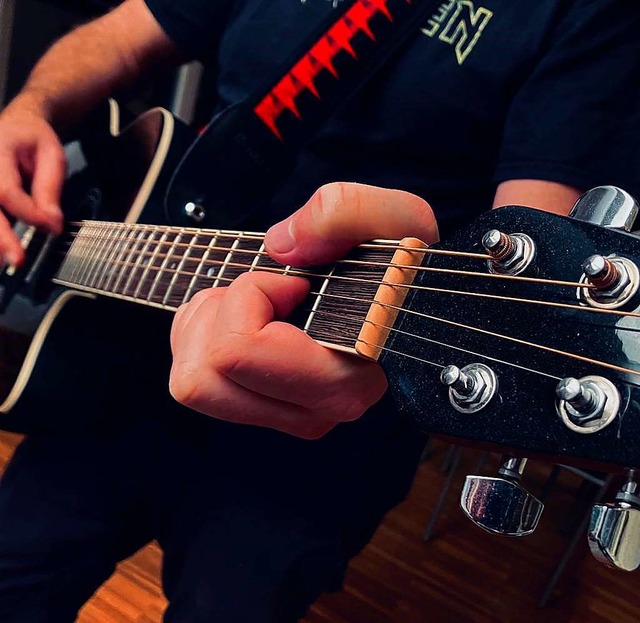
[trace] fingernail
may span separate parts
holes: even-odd
[[[269,248],[277,253],[289,253],[295,246],[296,242],[292,231],[293,227],[293,219],[286,219],[286,220],[278,223],[269,229],[265,237],[265,242]]]
[[[18,263],[19,259],[16,253],[12,252],[6,252],[4,255],[4,261],[7,266],[6,271],[9,276],[15,273]]]

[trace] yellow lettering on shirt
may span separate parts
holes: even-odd
[[[471,0],[445,0],[434,15],[427,21],[427,25],[421,30],[424,35],[432,38],[437,35],[437,39],[454,47],[457,61],[459,65],[463,64],[473,50],[493,15],[492,11],[483,7],[476,8]]]

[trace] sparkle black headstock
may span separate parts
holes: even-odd
[[[515,535],[533,532],[543,506],[518,484],[525,462],[517,457],[544,457],[558,462],[587,464],[611,471],[640,469],[640,239],[630,231],[639,207],[628,194],[614,187],[599,187],[581,197],[569,218],[513,205],[489,212],[427,254],[382,358],[398,408],[415,420],[420,428],[449,438],[507,452],[499,478],[468,477],[462,500],[464,510],[477,524],[490,531]],[[633,527],[631,541],[640,544],[640,503],[631,471],[624,493],[614,506],[599,506],[594,513],[591,542],[600,557],[622,568],[640,567],[640,551],[622,560],[612,544],[611,534],[625,526]]]

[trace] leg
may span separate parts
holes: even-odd
[[[300,618],[320,593],[339,589],[348,561],[368,542],[385,513],[405,496],[426,440],[401,423],[369,414],[361,422],[339,428],[322,441],[308,442],[265,430],[217,423],[212,424],[211,461],[189,483],[190,492],[167,522],[159,540],[165,552],[164,587],[170,603],[165,622],[270,623],[292,623]]]
[[[125,432],[101,437],[96,435],[41,436],[26,439],[17,450],[0,483],[0,620],[4,623],[69,623],[75,620],[78,609],[113,571],[116,563],[134,552],[150,539],[139,504],[138,483],[129,473],[132,467],[132,456]]]

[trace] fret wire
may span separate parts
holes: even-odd
[[[82,274],[77,277],[89,286],[96,285],[93,283],[94,275],[101,267],[101,257],[107,253],[111,239],[107,234],[110,228],[108,224],[105,225],[97,230],[95,236],[96,240],[94,245],[89,245],[90,253],[89,261],[86,266],[82,271]]]
[[[175,251],[175,246],[171,245],[169,251],[166,255],[163,260],[148,292],[146,298],[151,301],[153,298],[160,282],[162,281],[162,277],[166,268],[168,265]],[[180,231],[173,240],[179,240],[183,234]]]
[[[111,273],[109,271],[111,258],[114,256],[119,247],[122,237],[126,235],[126,230],[121,230],[114,240],[109,244],[105,245],[105,252],[103,255],[96,258],[97,269],[93,274],[92,280],[87,283],[99,289],[105,289],[101,286]],[[109,234],[109,228],[106,233]]]
[[[229,251],[226,256],[222,266],[218,273],[218,277],[214,282],[212,286],[214,288],[218,286],[218,278],[221,277],[229,264],[235,250],[240,243],[240,239],[238,237],[231,246]]]
[[[153,243],[157,230],[142,230],[143,244],[142,252],[138,254],[136,259],[132,266],[122,292],[123,295],[127,296],[127,291],[132,284],[137,271],[142,268],[141,262],[147,250]],[[144,238],[145,234],[151,234],[146,238]]]
[[[72,279],[75,279],[79,266],[82,262],[83,254],[83,247],[88,243],[85,240],[77,238],[74,239],[70,248],[68,257],[69,261],[67,268]],[[71,254],[73,250],[73,256]]]
[[[335,266],[333,266],[328,274],[324,280],[317,297],[316,298],[312,307],[312,311],[307,320],[304,326],[303,331],[307,334],[310,326],[316,312],[329,285],[329,281],[332,277],[335,270]]]
[[[72,277],[76,280],[86,280],[85,270],[89,269],[89,273],[93,266],[92,261],[95,257],[96,253],[94,249],[100,250],[100,236],[96,235],[94,240],[90,239],[81,243],[78,260],[72,272]],[[107,228],[105,225],[100,226],[99,224],[93,227],[94,231],[99,232]]]
[[[258,267],[258,265],[261,255],[264,254],[265,245],[263,241],[258,250],[255,254],[253,261],[251,263],[251,267],[249,270],[249,272],[255,271]],[[247,252],[250,250],[239,250],[238,251]]]
[[[119,272],[123,272],[124,266],[119,266],[117,258],[123,254],[128,248],[130,238],[128,230],[123,229],[123,234],[116,243],[114,247],[105,262],[105,267],[100,281],[102,290],[110,290],[110,283],[119,276]],[[118,266],[121,271],[118,271]]]
[[[101,267],[103,267],[102,261],[109,253],[110,246],[113,242],[109,234],[111,227],[107,225],[102,230],[98,231],[98,235],[97,250],[92,255],[85,275],[83,275],[83,281],[88,285],[92,287],[97,287],[97,283],[95,282],[96,276],[99,272]]]
[[[176,269],[175,273],[170,282],[162,302],[165,306],[170,299],[171,293],[174,287],[183,268],[188,256],[193,250],[192,243],[198,238],[198,234],[194,234],[191,239],[191,240]]]
[[[204,263],[207,261],[213,247],[217,241],[217,235],[214,235],[210,240],[209,245],[207,246],[203,255],[200,259],[198,266],[190,282],[187,290],[182,300],[183,305],[191,299],[193,290],[197,282],[200,277],[200,273],[204,266]]]
[[[106,280],[103,284],[103,290],[113,290],[115,286],[121,279],[122,275],[127,272],[127,267],[125,257],[129,258],[132,250],[137,242],[137,238],[132,236],[133,232],[125,229],[126,233],[118,245],[120,248],[118,253],[117,249],[113,257],[113,268],[109,273]]]
[[[166,238],[168,234],[167,230],[164,230],[159,240],[154,252],[151,257],[143,272],[143,274],[139,281],[136,289],[133,296],[134,298],[138,298],[139,293],[142,287],[149,271],[153,266],[154,261],[158,251],[160,247]]]
[[[141,231],[136,235],[125,259],[119,261],[124,262],[123,269],[119,273],[117,278],[111,289],[112,291],[117,293],[121,283],[127,273],[127,269],[132,263],[131,261],[138,248],[144,239],[145,232]]]

